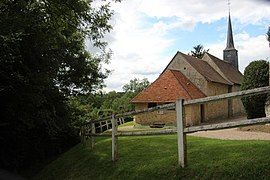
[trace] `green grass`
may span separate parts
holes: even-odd
[[[135,121],[129,121],[131,122],[127,122],[118,126],[118,127],[122,127],[131,126],[132,127],[138,123],[133,122]]]
[[[127,122],[118,126],[118,132],[135,132],[152,131],[158,131],[168,129],[175,129],[175,126],[165,126],[162,128],[150,128],[150,126],[148,125],[142,125],[138,124],[133,121],[129,122]],[[103,133],[104,134],[111,134],[111,129],[108,130]]]
[[[95,149],[91,150],[89,146],[84,147],[80,144],[76,146],[69,151],[63,154],[37,174],[34,179],[180,179],[259,179],[270,179],[270,141],[242,141],[220,140],[192,137],[188,137],[188,166],[183,169],[178,167],[177,161],[177,140],[176,135],[168,135],[166,136],[123,137],[119,137],[119,160],[115,163],[111,162],[111,138],[98,138]]]

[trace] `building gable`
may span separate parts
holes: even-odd
[[[133,103],[138,103],[153,102],[160,103],[173,102],[177,100],[178,99],[193,99],[205,97],[205,94],[200,91],[197,87],[184,76],[181,72],[173,70],[167,70],[162,74],[148,87],[136,96],[130,101]]]
[[[225,79],[233,84],[237,84],[239,85],[242,83],[243,77],[242,73],[236,69],[229,63],[225,61],[221,60],[218,58],[208,53],[205,53],[204,57],[203,55],[203,60],[207,62],[211,66]]]
[[[205,61],[202,61],[202,60],[186,54],[179,52],[177,52],[175,56],[173,58],[169,63],[162,73],[166,70],[169,69],[179,70],[180,71],[184,74],[192,81],[192,79],[190,78],[188,73],[186,73],[184,72],[190,70],[185,67],[180,67],[184,64],[180,62],[183,61],[185,61],[190,64],[191,67],[208,81],[212,82],[225,84],[230,85],[232,85],[232,83],[223,78],[218,72]]]

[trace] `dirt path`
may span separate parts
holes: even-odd
[[[196,132],[189,135],[195,136],[219,139],[232,140],[270,140],[270,133],[258,132],[245,131],[241,131],[236,128],[231,128],[233,129],[216,130],[210,131],[206,131]]]

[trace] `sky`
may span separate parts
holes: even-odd
[[[228,17],[228,0],[123,0],[121,3],[111,4],[111,7],[114,11],[114,15],[110,22],[114,29],[104,38],[108,43],[108,47],[112,50],[113,54],[109,64],[102,65],[112,71],[108,78],[105,81],[106,87],[103,91],[122,91],[123,85],[128,83],[132,79],[137,78],[141,79],[146,78],[151,82],[155,80],[177,52],[178,51],[185,53],[190,52],[195,45],[202,44],[213,55],[222,59],[224,50],[226,46],[227,25]],[[238,51],[239,69],[243,74],[245,68],[251,61],[261,59],[270,60],[270,48],[266,38],[266,33],[270,24],[270,0],[230,0],[230,11],[232,23],[235,47]]]

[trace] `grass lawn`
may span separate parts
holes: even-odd
[[[115,164],[111,162],[111,138],[97,138],[96,146],[94,150],[90,149],[89,144],[85,147],[79,144],[61,156],[46,167],[33,178],[36,179],[180,179],[239,179],[270,179],[270,141],[242,141],[220,140],[192,137],[188,136],[188,166],[183,169],[178,167],[177,161],[177,140],[176,135],[166,135],[162,136],[125,137],[119,137],[119,160]]]
[[[133,121],[129,122],[127,122],[118,126],[118,130],[116,131],[121,132],[140,132],[145,131],[143,132],[148,131],[159,131],[169,129],[176,129],[176,127],[174,126],[165,126],[162,128],[150,128],[150,126],[148,125],[142,125],[138,124]],[[102,133],[105,134],[111,134],[111,129],[108,130]]]

